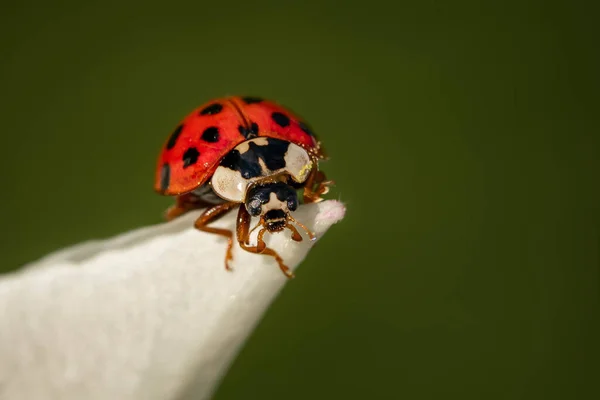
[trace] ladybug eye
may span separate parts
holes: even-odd
[[[294,211],[296,210],[298,205],[297,198],[295,197],[289,197],[287,201],[287,206],[290,211]]]
[[[251,216],[256,216],[260,215],[261,211],[261,201],[258,199],[252,199],[247,205],[247,209]]]

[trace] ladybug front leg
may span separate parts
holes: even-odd
[[[252,253],[268,255],[274,257],[283,273],[289,278],[293,278],[294,275],[289,268],[285,265],[283,260],[278,253],[271,249],[266,247],[263,238],[266,229],[261,230],[258,235],[258,241],[257,246],[253,246],[249,245],[250,233],[250,225],[251,217],[243,204],[240,207],[238,214],[237,227],[237,239],[241,248]]]
[[[231,270],[229,263],[233,258],[232,252],[233,240],[233,232],[230,230],[219,228],[209,227],[208,224],[217,220],[240,203],[231,202],[227,202],[212,207],[204,211],[195,222],[195,228],[205,232],[217,234],[226,237],[228,240],[228,246],[226,251],[225,266],[227,270]]]
[[[334,181],[326,180],[325,172],[318,170],[316,162],[314,167],[313,167],[304,187],[304,191],[303,195],[304,203],[315,203],[320,202],[324,200],[321,195],[327,194],[329,190],[329,186],[334,184]]]

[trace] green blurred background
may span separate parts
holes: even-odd
[[[159,222],[170,200],[152,193],[155,162],[160,146],[182,116],[210,98],[231,94],[255,95],[277,100],[304,116],[324,141],[332,159],[323,167],[338,184],[331,196],[347,203],[348,217],[325,236],[272,307],[222,384],[216,399],[374,399],[568,399],[598,398],[599,355],[598,118],[598,30],[594,10],[582,3],[512,2],[256,1],[85,2],[72,0],[55,4],[38,0],[0,6],[0,127],[2,131],[2,271],[8,271],[61,247]]]

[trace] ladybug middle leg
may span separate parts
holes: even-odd
[[[316,162],[314,167],[311,171],[305,185],[303,195],[304,203],[315,203],[320,202],[324,200],[321,195],[327,194],[329,190],[329,186],[333,185],[335,181],[327,180],[324,172],[318,169]]]
[[[240,203],[227,202],[225,203],[219,204],[205,210],[195,222],[194,226],[197,229],[205,232],[217,234],[226,237],[228,240],[228,246],[226,251],[225,266],[226,270],[231,270],[229,263],[233,258],[232,252],[233,240],[233,232],[230,230],[212,227],[207,226],[208,224],[217,220]]]
[[[176,204],[167,209],[165,216],[166,220],[170,221],[192,210],[213,206],[215,205],[206,201],[192,193],[187,193],[182,195],[176,196]]]
[[[293,278],[295,276],[285,264],[282,258],[273,249],[267,248],[263,240],[264,230],[259,231],[257,247],[249,245],[250,233],[250,227],[251,217],[243,204],[242,203],[238,212],[237,227],[237,237],[240,247],[245,250],[252,253],[268,255],[274,257],[283,273],[289,278]]]

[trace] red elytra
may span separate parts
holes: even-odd
[[[301,146],[319,158],[325,158],[324,150],[308,125],[297,115],[290,110],[274,102],[254,97],[234,96],[212,100],[197,108],[184,118],[166,141],[158,158],[154,188],[158,193],[166,195],[178,195],[192,191],[206,183],[211,177],[223,157],[237,145],[252,137],[262,136],[285,140]]]

